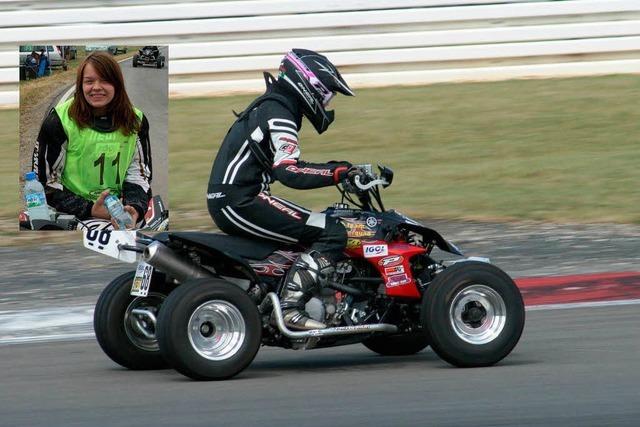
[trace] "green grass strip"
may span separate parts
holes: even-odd
[[[527,220],[557,222],[603,222],[640,223],[640,76],[608,76],[588,78],[531,80],[358,90],[355,98],[337,97],[333,102],[337,118],[329,131],[319,137],[308,123],[304,123],[300,139],[303,159],[310,161],[347,160],[357,163],[383,163],[396,172],[394,184],[382,193],[386,206],[422,218],[485,220]],[[170,194],[173,211],[172,222],[175,227],[194,227],[207,220],[205,196],[208,177],[216,151],[233,120],[231,110],[241,111],[254,97],[241,97],[177,100],[170,102]],[[276,183],[272,192],[314,209],[322,209],[337,199],[334,188],[306,191],[290,190]]]

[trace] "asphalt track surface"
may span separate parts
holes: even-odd
[[[120,63],[128,92],[134,105],[144,112],[150,124],[150,139],[152,146],[152,159],[153,173],[152,188],[155,194],[159,194],[167,206],[169,206],[168,188],[169,184],[168,169],[168,78],[169,56],[167,46],[160,46],[160,52],[166,59],[165,66],[160,69],[150,66],[139,66],[133,69],[131,58]]]
[[[137,372],[124,370],[107,359],[94,341],[0,346],[0,371],[2,375],[0,394],[0,426],[129,426],[142,424],[152,426],[290,426],[410,426],[637,426],[640,415],[640,374],[638,359],[640,351],[640,316],[637,306],[610,307],[529,312],[524,336],[514,352],[500,364],[490,368],[460,369],[444,364],[430,349],[408,357],[384,357],[376,355],[359,345],[301,352],[262,348],[251,366],[234,379],[223,382],[194,382],[171,370]]]
[[[142,423],[155,426],[200,425],[214,426],[285,425],[323,426],[342,425],[398,426],[406,425],[577,426],[640,426],[640,307],[637,300],[619,305],[529,311],[522,339],[511,355],[492,368],[462,369],[450,367],[429,350],[407,357],[381,357],[360,345],[305,351],[262,348],[251,366],[231,381],[196,383],[172,370],[141,372],[127,371],[106,358],[93,338],[0,345],[0,426],[128,426]],[[592,226],[514,225],[463,223],[430,224],[472,255],[484,255],[516,277],[537,277],[593,274],[588,277],[612,277],[609,272],[635,272],[624,286],[630,292],[638,289],[640,230],[639,226]],[[74,309],[91,306],[108,280],[131,267],[72,246],[45,246],[15,250],[0,248],[1,279],[0,306],[0,337],[11,313],[28,313],[35,318],[30,327],[44,330],[59,327],[47,324],[47,310],[57,310],[72,318]]]

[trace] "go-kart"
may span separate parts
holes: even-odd
[[[139,49],[138,53],[133,56],[132,60],[132,64],[134,68],[140,66],[149,65],[154,66],[159,69],[164,67],[165,63],[165,57],[160,54],[160,49],[156,46],[146,46],[140,49]]]

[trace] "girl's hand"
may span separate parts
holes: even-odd
[[[138,221],[138,214],[136,210],[131,206],[129,205],[125,205],[124,210],[129,213],[132,219],[132,224],[127,225],[127,229],[135,229]],[[120,230],[120,229],[117,223],[114,219],[111,219],[111,222],[115,230]]]

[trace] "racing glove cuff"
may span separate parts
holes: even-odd
[[[333,170],[333,176],[334,184],[337,184],[343,180],[347,175],[347,173],[349,169],[349,167],[345,166],[340,166]]]

